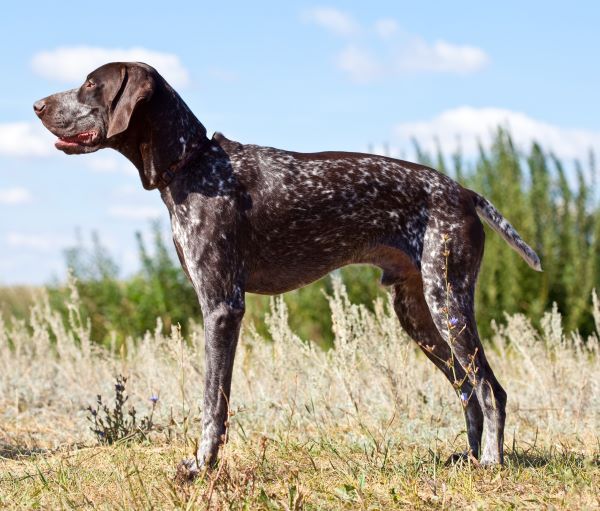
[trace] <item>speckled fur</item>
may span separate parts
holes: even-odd
[[[175,246],[183,268],[196,289],[203,312],[206,335],[206,367],[202,442],[196,459],[183,465],[191,476],[204,464],[213,464],[224,436],[234,356],[244,308],[245,292],[276,294],[301,287],[340,267],[356,263],[374,264],[383,270],[382,282],[393,290],[395,311],[407,332],[451,381],[465,375],[465,368],[472,368],[460,389],[465,402],[469,449],[479,457],[484,421],[488,429],[481,461],[485,464],[501,463],[506,396],[487,362],[474,319],[474,289],[484,245],[484,232],[478,213],[535,269],[541,269],[536,255],[489,202],[429,167],[381,156],[343,152],[300,153],[234,142],[217,133],[208,141],[205,129],[166,82],[149,65],[113,62],[93,72],[89,77],[113,92],[118,81],[122,92],[92,100],[76,92],[81,107],[67,109],[65,92],[45,99],[49,111],[60,114],[40,116],[47,127],[56,134],[55,122],[71,126],[74,135],[90,118],[85,112],[102,110],[92,118],[101,134],[116,132],[113,136],[103,136],[98,146],[118,149],[137,166],[145,189],[158,188],[169,212]],[[461,325],[461,332],[449,347],[448,316]],[[129,111],[123,130],[114,129],[118,109]],[[178,172],[167,186],[161,186],[161,175],[169,166]],[[64,121],[66,111],[74,117],[69,124]],[[141,101],[137,89],[145,91]],[[448,259],[447,277],[443,268]]]

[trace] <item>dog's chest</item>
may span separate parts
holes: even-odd
[[[219,254],[235,253],[239,244],[237,234],[239,227],[236,223],[236,213],[233,199],[227,196],[209,197],[198,196],[190,200],[170,208],[171,224],[174,241],[180,257],[190,269],[199,265],[205,260],[207,264]]]

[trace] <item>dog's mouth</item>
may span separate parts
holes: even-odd
[[[55,144],[55,148],[68,152],[77,152],[80,150],[84,150],[93,148],[97,146],[99,136],[98,132],[94,130],[77,133],[76,135],[70,136],[59,137]]]

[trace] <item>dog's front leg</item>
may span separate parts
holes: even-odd
[[[205,378],[202,438],[195,459],[184,461],[180,467],[180,476],[191,479],[203,468],[209,468],[215,464],[220,446],[225,440],[227,425],[231,382],[234,358],[242,319],[244,314],[244,292],[240,280],[231,276],[220,276],[198,289],[203,312],[205,335]]]

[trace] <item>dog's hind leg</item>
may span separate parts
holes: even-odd
[[[474,217],[464,219],[459,223],[441,223],[426,233],[421,265],[424,295],[434,323],[442,338],[449,343],[453,357],[466,372],[468,378],[473,386],[484,416],[486,434],[481,463],[485,465],[503,464],[503,440],[507,394],[497,380],[488,362],[478,335],[474,309],[474,295],[476,279],[483,252],[483,229],[478,219]]]
[[[461,400],[464,410],[469,450],[476,459],[479,455],[483,428],[483,414],[477,398],[473,394],[473,388],[463,369],[453,357],[449,346],[440,335],[433,321],[423,294],[423,285],[420,273],[416,270],[405,273],[395,284],[392,289],[395,311],[403,328],[408,334],[419,346],[425,354],[443,373],[455,388]],[[463,456],[455,454],[452,459]]]

